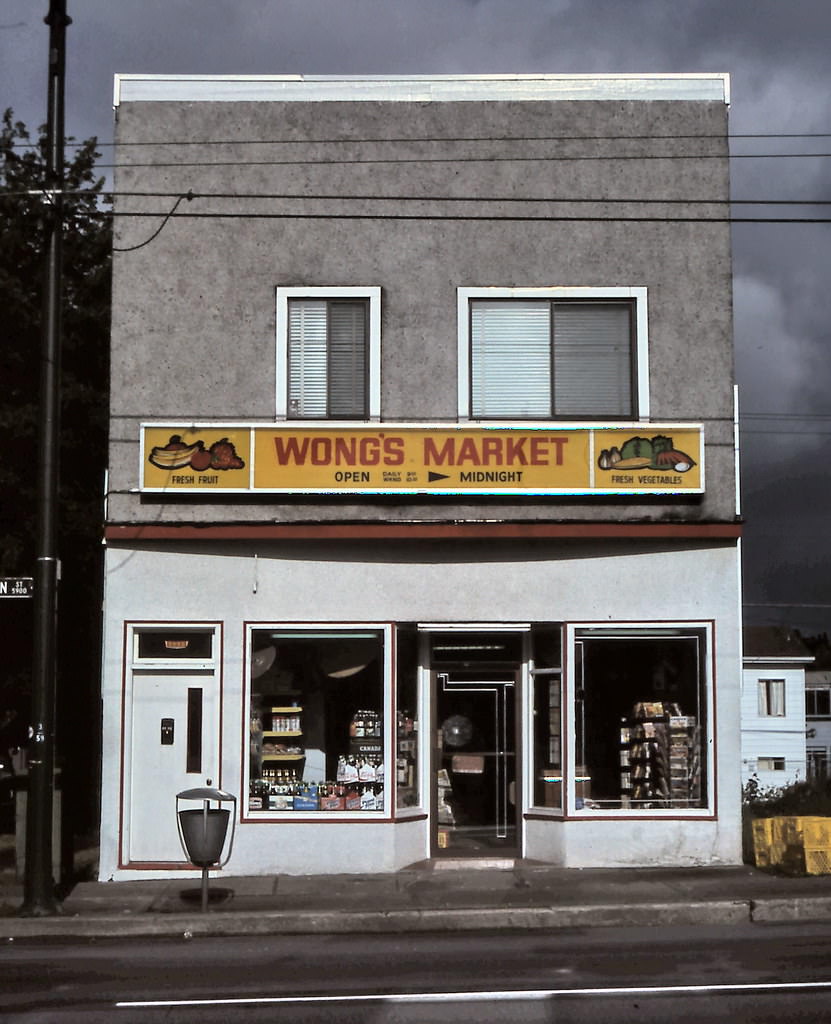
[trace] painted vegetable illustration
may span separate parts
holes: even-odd
[[[649,468],[662,471],[686,472],[695,465],[695,461],[687,454],[675,448],[672,438],[662,435],[657,435],[651,438],[637,436],[627,439],[619,448],[603,449],[598,459],[599,469],[623,471]]]

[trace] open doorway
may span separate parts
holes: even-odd
[[[430,643],[434,717],[433,740],[433,857],[513,857],[519,854],[518,803],[518,721],[517,706],[522,650],[521,634],[495,633],[436,633],[431,634]]]

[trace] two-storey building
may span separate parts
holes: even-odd
[[[101,877],[159,876],[185,869],[175,823],[175,794],[211,780],[240,799],[232,871],[251,874],[390,871],[428,858],[535,859],[570,866],[731,863],[740,861],[740,607],[732,346],[726,76],[161,77],[118,76],[110,470],[107,497]]]

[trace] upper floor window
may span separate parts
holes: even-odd
[[[379,366],[380,362],[380,288],[277,288],[277,418],[362,420],[378,418],[380,414]]]
[[[758,714],[763,717],[785,717],[785,679],[760,679],[758,683]]]
[[[831,717],[831,687],[815,687],[806,689],[805,693],[806,703],[806,715],[809,717]]]
[[[648,386],[646,288],[466,289],[459,289],[459,413],[461,418],[488,419],[628,419],[648,416]]]

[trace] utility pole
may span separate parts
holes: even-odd
[[[66,13],[66,0],[51,0],[45,21],[49,26],[49,61],[47,139],[47,174],[44,213],[45,256],[40,379],[40,431],[38,455],[38,501],[34,595],[34,636],[32,698],[28,767],[28,785],[23,916],[48,916],[59,912],[52,870],[55,741],[56,649],[59,563],[57,545],[60,421],[60,395],[64,141],[65,32],[71,20]]]

